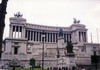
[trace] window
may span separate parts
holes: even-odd
[[[18,47],[14,47],[14,54],[18,54]]]
[[[85,46],[81,46],[81,50],[82,52],[86,52],[86,47]]]

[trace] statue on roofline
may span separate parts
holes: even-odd
[[[80,20],[77,20],[76,18],[72,18],[74,19],[73,23],[80,23]]]
[[[17,12],[17,13],[13,15],[16,17],[22,17],[24,15],[19,12]]]

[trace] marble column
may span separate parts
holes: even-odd
[[[56,41],[56,33],[54,33],[55,35],[55,43]]]
[[[22,26],[21,35],[22,38],[25,38],[25,27],[24,26]],[[28,36],[28,33],[27,33],[27,36]],[[28,31],[27,32],[28,32]],[[28,37],[27,38],[28,38]]]
[[[54,42],[56,42],[56,33],[54,33]]]
[[[49,36],[49,32],[48,35],[48,42],[50,42],[49,39],[50,41]]]
[[[67,40],[67,33],[66,35],[66,42]]]
[[[80,39],[81,37],[81,42],[83,42],[82,31],[81,34]]]
[[[38,32],[38,40],[36,41],[39,41],[39,36],[40,32],[38,30],[37,34]]]
[[[31,30],[29,30],[29,39],[31,42]]]
[[[37,32],[36,30],[35,37],[35,41],[37,41]]]
[[[49,42],[51,42],[51,33],[49,33]]]
[[[39,31],[37,31],[37,41],[39,41]]]
[[[28,40],[28,31],[30,30],[27,30],[27,37],[26,37]]]
[[[20,26],[18,26],[18,32],[17,30],[18,34],[18,38],[20,38]]]
[[[31,41],[33,41],[33,31],[31,31]]]
[[[34,41],[36,41],[36,31],[34,31]]]
[[[48,31],[46,34],[46,42],[48,42]]]
[[[53,33],[51,33],[51,42],[53,42]]]
[[[42,32],[40,32],[40,39],[41,37],[40,41],[42,42]]]
[[[13,36],[13,25],[10,24],[9,35],[10,38],[14,37]]]
[[[32,41],[33,40],[34,42],[34,31],[32,31],[33,35]]]
[[[58,42],[58,33],[56,33],[56,42]]]
[[[15,26],[15,32],[14,30],[15,34],[14,32],[14,38],[16,38],[16,34],[17,26]]]

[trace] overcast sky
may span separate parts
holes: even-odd
[[[6,25],[5,29],[4,38],[9,36],[9,18],[14,16],[14,13],[19,12],[21,12],[23,14],[23,18],[26,18],[28,23],[37,24],[53,26],[62,26],[66,27],[70,26],[73,22],[73,18],[79,19],[82,21],[79,23],[86,25],[86,27],[88,30],[88,41],[91,42],[91,38],[90,35],[92,32],[92,36],[93,42],[94,42],[98,43],[100,40],[100,36],[99,38],[100,34],[100,1],[98,0],[9,0],[8,3],[6,19]],[[97,38],[97,30],[99,35]]]

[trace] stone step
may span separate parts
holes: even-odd
[[[4,69],[0,69],[1,70],[6,70]]]

